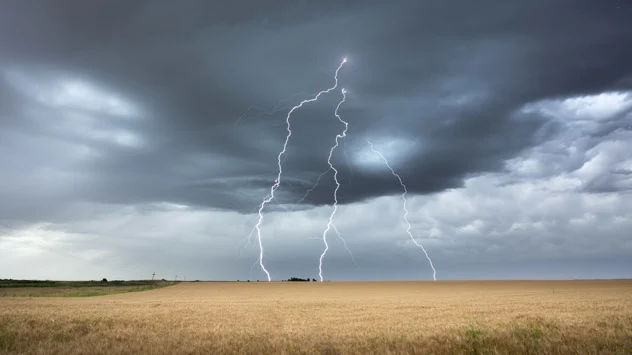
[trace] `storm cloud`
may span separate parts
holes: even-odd
[[[146,1],[47,2],[4,1],[0,6],[0,217],[4,227],[0,242],[3,269],[18,273],[23,244],[32,239],[49,255],[74,265],[106,265],[123,277],[135,277],[136,263],[152,268],[166,255],[190,262],[176,266],[202,278],[246,278],[254,255],[227,257],[223,251],[240,249],[253,224],[253,215],[276,177],[276,160],[286,134],[285,118],[291,106],[333,84],[333,73],[343,57],[350,59],[340,71],[340,85],[349,92],[340,113],[349,124],[348,134],[332,158],[341,180],[337,225],[355,251],[357,264],[351,265],[346,254],[332,251],[328,267],[333,278],[418,278],[419,251],[407,244],[401,220],[401,187],[370,149],[367,139],[383,152],[406,184],[411,202],[411,222],[451,278],[473,277],[457,270],[480,268],[482,275],[497,277],[490,266],[521,261],[520,271],[545,262],[556,266],[561,276],[588,259],[592,266],[609,259],[609,276],[630,265],[632,245],[623,231],[630,226],[632,170],[632,31],[628,30],[632,5],[624,1],[448,1],[265,1],[159,3]],[[293,132],[283,164],[284,176],[264,227],[271,266],[278,274],[294,269],[313,274],[313,266],[301,262],[320,254],[322,241],[313,238],[321,234],[333,200],[334,181],[325,159],[343,125],[332,114],[341,92],[334,91],[294,112],[291,118]],[[301,200],[323,172],[318,186]]]

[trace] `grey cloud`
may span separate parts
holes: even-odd
[[[84,79],[139,105],[144,120],[133,122],[110,121],[108,125],[137,133],[144,142],[143,148],[131,149],[82,141],[100,152],[99,158],[79,164],[85,180],[75,195],[116,203],[170,200],[210,207],[248,211],[255,205],[261,182],[254,176],[270,173],[285,133],[284,125],[279,125],[287,111],[276,112],[270,119],[247,119],[237,123],[238,118],[250,104],[271,107],[296,92],[316,91],[331,85],[333,69],[342,55],[350,55],[351,62],[341,71],[341,84],[353,92],[342,114],[350,123],[351,156],[362,148],[362,137],[388,130],[389,135],[420,140],[426,148],[407,157],[406,164],[397,168],[409,183],[411,193],[429,193],[459,186],[466,176],[501,169],[504,161],[534,144],[535,136],[547,121],[540,118],[517,120],[512,118],[523,104],[543,99],[606,91],[630,75],[631,38],[620,9],[592,2],[555,3],[521,2],[508,4],[489,1],[484,12],[481,5],[455,1],[422,4],[411,1],[391,5],[353,2],[301,3],[248,4],[248,12],[243,7],[191,2],[184,6],[151,6],[147,3],[99,2],[92,4],[33,5],[11,2],[3,4],[3,64],[30,74],[34,81],[41,76]],[[301,111],[292,119],[297,132],[290,143],[286,165],[287,177],[313,181],[326,168],[325,155],[339,127],[332,115],[335,96]],[[341,189],[341,203],[350,203],[398,191],[398,185],[386,183],[390,176],[353,167],[341,170],[341,180],[354,182]],[[18,96],[4,85],[3,98],[15,106],[4,113],[3,121],[37,126],[39,130],[54,130],[54,124],[15,118],[24,115],[24,107],[37,107],[32,98]],[[223,192],[226,182],[201,192],[190,183],[208,177],[234,177],[233,188],[243,190],[248,199]],[[331,202],[331,178],[303,202],[317,205]],[[299,200],[310,183],[283,185],[288,202]],[[76,110],[40,107],[41,115],[67,120]],[[208,155],[208,164],[191,164],[191,157]],[[108,115],[91,113],[97,121],[109,121]],[[339,155],[335,157],[337,165],[352,164]]]

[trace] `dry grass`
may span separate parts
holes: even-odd
[[[545,282],[496,281],[489,282],[297,283],[185,283],[152,291],[87,298],[62,299],[56,298],[0,298],[0,353],[114,354],[119,353],[190,354],[297,353],[324,354],[353,353],[405,354],[409,353],[434,354],[510,354],[632,354],[632,281],[579,281]]]

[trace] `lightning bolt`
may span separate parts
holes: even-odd
[[[306,192],[303,197],[296,202],[296,205],[300,205],[308,196],[318,185],[322,177],[331,171],[331,168],[329,168],[319,175],[316,181],[312,187],[306,191]]]
[[[271,281],[270,274],[264,265],[263,258],[264,251],[262,242],[261,231],[261,225],[263,221],[263,211],[266,205],[267,204],[274,199],[274,193],[278,188],[280,186],[282,173],[282,160],[283,156],[286,152],[289,140],[292,134],[290,122],[290,118],[293,112],[303,106],[304,104],[316,101],[320,98],[320,96],[338,88],[338,74],[343,65],[347,62],[347,58],[345,57],[336,70],[334,76],[334,86],[328,89],[319,92],[311,98],[302,101],[290,109],[285,119],[287,131],[287,134],[281,151],[278,155],[277,160],[278,173],[274,183],[270,188],[270,192],[262,201],[258,210],[259,219],[255,227],[257,232],[257,236],[259,248],[259,264],[263,272],[266,274],[268,281]]]
[[[247,108],[236,120],[235,125],[236,126],[242,121],[246,119],[246,115],[250,113],[251,111],[256,110],[265,114],[268,116],[271,116],[276,113],[290,108],[291,106],[284,104],[284,102],[291,100],[298,96],[307,96],[311,95],[306,93],[300,92],[302,93],[297,93],[293,94],[290,98],[284,99],[279,100],[273,108],[269,110],[265,108],[256,105],[252,105]],[[273,123],[274,126],[278,125],[277,123]]]
[[[329,168],[321,173],[316,180],[316,181],[311,188],[307,190],[303,197],[296,202],[295,205],[300,205],[308,196],[318,185],[323,176],[330,172],[333,169]],[[348,247],[345,239],[341,235],[336,226],[332,224],[333,229],[338,237],[342,242],[345,249],[350,256],[354,264],[357,265],[354,255]],[[308,239],[316,239],[321,240],[324,238],[316,237],[308,237]]]
[[[406,200],[407,189],[401,178],[392,168],[383,154],[376,150],[371,142],[368,139],[367,142],[370,146],[372,151],[380,157],[390,171],[392,175],[397,178],[404,191],[401,196],[403,201],[404,214],[403,218],[407,226],[406,231],[413,243],[421,249],[425,255],[433,271],[433,280],[436,281],[436,270],[426,250],[422,244],[416,241],[411,232],[411,225],[408,219],[409,212],[407,208],[407,198]]]
[[[318,185],[322,177],[332,170],[329,168],[320,174],[316,181],[311,188],[307,190],[304,196],[295,203],[296,205],[300,205],[300,203],[304,201],[307,197]],[[336,226],[332,223],[332,227],[340,240],[341,240],[345,249],[350,256],[354,264],[357,265],[354,255],[348,247],[345,239],[341,235]],[[309,240],[316,239],[321,240],[324,238],[318,237],[308,237]]]
[[[348,247],[346,241],[342,236],[337,228],[333,223],[332,226],[339,239],[341,240],[345,249],[350,256],[354,264],[357,266],[357,264],[354,256],[350,249]]]
[[[334,114],[339,121],[345,125],[345,127],[342,133],[335,136],[335,145],[331,147],[328,158],[328,164],[330,169],[334,171],[334,179],[337,187],[334,190],[334,202],[332,211],[330,215],[328,223],[322,237],[325,247],[325,248],[319,259],[319,273],[320,281],[323,282],[322,267],[322,262],[329,248],[326,236],[330,229],[333,227],[339,238],[345,241],[338,232],[337,229],[333,223],[333,219],[337,210],[337,193],[340,187],[340,184],[337,177],[339,171],[332,165],[331,159],[334,151],[339,145],[339,139],[343,139],[346,135],[348,127],[348,122],[342,120],[338,112],[340,107],[346,101],[346,92],[344,88],[341,91],[342,95],[342,99],[336,107]]]

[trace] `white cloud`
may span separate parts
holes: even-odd
[[[572,97],[562,99],[544,100],[525,105],[522,111],[529,112],[540,112],[553,118],[563,120],[570,124],[587,126],[592,125],[632,108],[632,92],[605,92],[600,94]]]
[[[405,162],[408,155],[414,150],[420,149],[420,144],[416,141],[408,139],[389,137],[391,138],[377,137],[368,139],[373,145],[375,150],[379,151],[388,161],[391,166],[395,168],[403,162]],[[353,165],[357,166],[362,169],[367,169],[371,170],[384,169],[384,165],[382,160],[376,153],[371,150],[371,147],[366,140],[357,140],[354,142],[353,153],[351,157]]]
[[[74,77],[56,77],[46,73],[28,73],[24,70],[4,70],[4,76],[9,83],[25,94],[44,104],[63,109],[80,109],[98,113],[104,113],[123,118],[134,118],[139,116],[140,109],[120,96],[98,87],[86,80]]]

